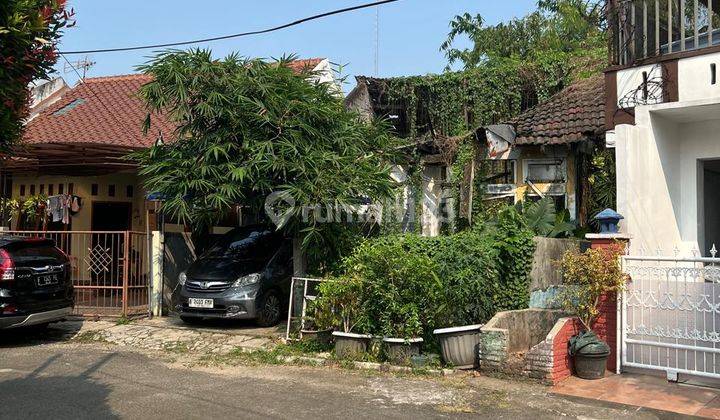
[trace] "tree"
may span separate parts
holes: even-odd
[[[242,58],[234,53],[221,60],[214,59],[209,50],[166,51],[138,69],[153,76],[153,81],[142,87],[140,94],[149,111],[145,125],[146,131],[152,127],[151,114],[155,112],[167,114],[178,125],[172,140],[133,155],[139,161],[146,190],[165,195],[164,212],[198,229],[210,226],[235,204],[243,204],[257,213],[274,200],[271,211],[278,215],[276,221],[280,227],[302,235],[306,245],[314,240],[320,240],[333,223],[322,223],[327,214],[325,208],[318,212],[316,206],[352,206],[368,199],[379,200],[392,195],[395,186],[389,174],[397,144],[382,121],[364,122],[358,114],[347,111],[334,85],[309,81],[310,71],[297,75],[287,65],[294,57],[285,57],[272,62]]]
[[[62,29],[73,25],[74,12],[66,10],[65,0],[3,0],[0,5],[0,105],[0,151],[7,151],[21,136],[24,119],[27,115],[30,96],[28,85],[31,81],[47,77],[57,59],[55,47],[62,34]]]
[[[522,18],[515,19],[492,26],[487,26],[482,16],[467,13],[455,17],[450,24],[451,29],[446,40],[441,44],[441,51],[445,52],[450,65],[459,62],[467,69],[477,67],[490,60],[501,58],[516,58],[521,60],[544,61],[549,57],[568,58],[574,55],[594,55],[606,49],[604,11],[600,0],[591,1],[577,0],[538,0],[538,10]],[[457,49],[452,46],[459,36],[467,36],[473,44],[471,48]]]

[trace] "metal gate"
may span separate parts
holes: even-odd
[[[624,271],[632,277],[623,293],[621,318],[622,338],[622,366],[666,371],[669,377],[674,374],[682,373],[715,378],[720,378],[720,258],[693,258],[634,256],[624,256],[623,261]]]
[[[101,232],[83,231],[1,231],[0,235],[43,237],[54,239],[59,248],[68,255],[71,265],[71,275],[75,291],[75,314],[86,316],[128,316],[148,314],[148,304],[149,270],[147,236],[144,232],[121,231],[105,231]]]

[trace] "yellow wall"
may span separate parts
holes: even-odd
[[[132,220],[132,230],[144,232],[146,228],[145,223],[146,211],[144,198],[145,194],[137,175],[133,173],[116,173],[111,175],[93,176],[42,176],[13,176],[13,182],[12,197],[21,200],[30,195],[30,185],[35,185],[35,193],[39,195],[41,183],[45,185],[45,192],[47,196],[49,184],[53,184],[55,195],[59,192],[58,184],[64,184],[64,192],[68,194],[68,184],[73,183],[73,194],[79,196],[82,200],[82,208],[76,215],[72,216],[72,231],[91,231],[92,209],[92,202],[130,202],[132,206],[131,216]],[[129,185],[133,186],[133,198],[126,197],[126,187]],[[115,196],[111,198],[108,194],[108,185],[115,185]],[[91,189],[92,184],[98,184],[98,194],[93,197]],[[20,195],[21,185],[25,185],[25,197]],[[18,226],[14,220],[12,228]]]
[[[566,206],[571,211],[571,215],[574,219],[576,208],[576,187],[577,183],[576,158],[574,154],[570,152],[568,148],[561,146],[544,148],[538,147],[526,147],[522,148],[520,158],[516,160],[516,184],[517,188],[515,197],[516,201],[520,201],[524,199],[526,193],[532,194],[534,191],[525,183],[524,164],[525,161],[535,159],[564,159],[566,164]],[[535,186],[543,193],[547,193],[552,184],[540,183],[535,183]]]

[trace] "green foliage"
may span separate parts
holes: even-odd
[[[606,208],[614,208],[616,204],[616,184],[615,161],[615,155],[614,150],[603,149],[595,152],[591,159],[590,166],[590,173],[588,181],[590,188],[590,200],[589,205],[590,213],[590,218]]]
[[[478,228],[440,237],[425,237],[413,234],[383,236],[365,241],[344,262],[345,275],[322,284],[318,308],[323,314],[332,313],[338,316],[330,321],[335,326],[363,326],[357,332],[387,335],[406,338],[420,335],[431,342],[434,328],[487,322],[497,311],[527,308],[529,300],[529,277],[534,251],[533,233],[525,226],[525,221],[513,206],[500,212],[497,221],[486,229]],[[338,302],[353,301],[352,320],[342,319],[343,308]]]
[[[544,197],[536,202],[526,203],[518,203],[518,208],[523,217],[528,228],[533,231],[535,235],[553,238],[571,236],[577,227],[575,222],[571,221],[569,211],[556,212],[554,201],[548,197]]]
[[[461,63],[465,68],[474,68],[497,59],[514,57],[526,61],[544,61],[551,57],[557,58],[564,57],[569,63],[575,57],[587,55],[596,50],[606,49],[605,32],[605,19],[602,6],[603,1],[569,0],[539,0],[538,10],[521,18],[517,18],[488,27],[480,14],[473,16],[467,13],[455,17],[450,24],[451,29],[446,40],[441,46],[441,50],[445,52],[450,66],[457,62]],[[460,49],[452,47],[454,43],[460,36],[470,38],[471,47]]]
[[[530,281],[530,274],[536,244],[533,240],[533,233],[527,226],[523,217],[514,206],[509,206],[498,212],[497,218],[490,228],[493,243],[498,252],[499,264],[501,279],[494,291],[493,299],[495,312],[511,310],[528,308],[530,295],[529,289]]]
[[[352,273],[346,276],[328,279],[318,286],[318,297],[312,306],[315,312],[315,326],[320,330],[330,327],[338,327],[344,332],[353,332],[368,333],[371,321],[362,308],[365,301],[365,280],[360,276]]]
[[[416,337],[424,334],[433,327],[439,299],[442,292],[442,284],[437,275],[437,266],[428,256],[421,253],[409,252],[401,237],[384,237],[361,244],[345,262],[346,273],[363,278],[363,314],[368,319],[370,327],[367,332],[371,334],[405,338]]]
[[[603,295],[612,295],[622,290],[629,276],[623,272],[620,261],[623,246],[619,243],[617,247],[597,249],[589,249],[582,253],[575,251],[567,251],[563,256],[561,263],[565,287],[561,291],[558,298],[564,309],[578,316],[583,323],[588,329],[592,328],[600,313],[599,304]]]
[[[166,51],[138,69],[153,76],[153,81],[142,87],[140,94],[149,110],[145,129],[151,129],[153,112],[165,112],[179,126],[173,135],[164,134],[168,142],[133,155],[140,164],[146,190],[163,194],[167,199],[163,206],[164,212],[199,229],[213,224],[233,205],[240,203],[259,214],[271,192],[276,200],[271,209],[279,215],[281,226],[302,234],[305,245],[331,239],[333,235],[323,235],[331,224],[318,222],[315,211],[306,212],[307,218],[303,220],[303,207],[319,205],[356,205],[361,197],[380,200],[391,195],[394,186],[389,174],[396,143],[383,122],[366,123],[355,113],[347,111],[333,84],[309,82],[310,71],[297,76],[288,65],[294,57],[286,57],[274,62],[242,58],[234,53],[221,60],[213,59],[209,50]]]
[[[48,77],[57,59],[55,47],[61,36],[63,27],[72,25],[73,12],[65,10],[65,0],[3,0],[0,4],[0,74],[0,151],[6,151],[20,138],[24,120],[27,116],[30,99],[28,84],[34,80]]]

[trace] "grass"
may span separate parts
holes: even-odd
[[[125,316],[121,316],[123,317],[118,318],[116,322],[116,325],[127,325],[133,322],[133,320],[132,319]]]
[[[163,350],[170,353],[177,354],[185,354],[189,352],[189,345],[185,342],[178,341],[171,343],[165,343],[163,346]]]
[[[85,344],[89,343],[104,342],[108,342],[100,331],[86,331],[80,333],[73,338],[72,341]]]

